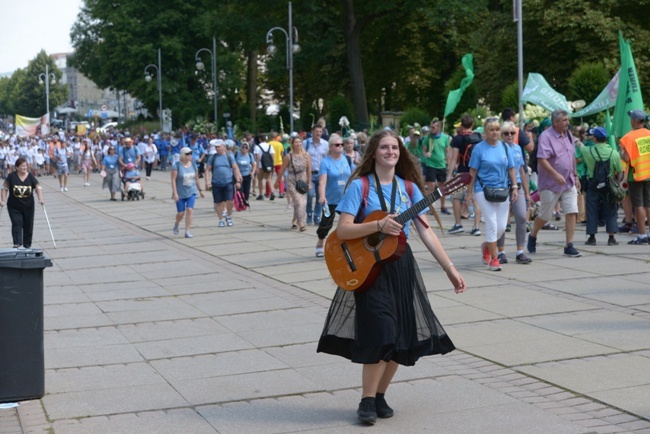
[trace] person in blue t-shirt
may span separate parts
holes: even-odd
[[[374,281],[366,291],[358,292],[337,288],[316,351],[340,356],[362,365],[362,398],[357,411],[358,418],[364,423],[374,423],[378,417],[385,418],[393,416],[393,411],[386,402],[385,394],[399,365],[412,366],[422,356],[448,353],[455,348],[431,308],[423,280],[409,244],[405,242],[404,251],[396,260],[383,263]],[[419,166],[413,162],[400,137],[392,130],[380,130],[371,137],[361,162],[352,175],[347,188],[336,209],[340,215],[337,229],[338,245],[327,244],[328,254],[342,250],[341,246],[369,242],[370,237],[398,237],[403,232],[408,238],[408,223],[405,227],[396,219],[396,215],[404,212],[423,198],[421,191],[424,187]],[[423,218],[418,216],[413,222],[424,244],[446,273],[457,293],[465,292],[465,282],[449,259],[436,235]],[[385,216],[357,223],[355,217],[360,212],[364,217],[377,210],[385,212]],[[367,197],[363,195],[362,177],[369,177],[369,189]],[[408,194],[406,179],[412,183],[412,193]]]
[[[160,171],[166,171],[171,147],[170,143],[168,139],[168,135],[163,137],[162,133],[157,136],[155,143],[157,148],[160,160]]]
[[[216,147],[216,153],[211,156],[206,165],[205,184],[206,191],[208,188],[208,182],[211,181],[212,192],[216,211],[219,218],[219,227],[229,226],[233,226],[232,217],[233,201],[235,188],[241,189],[242,177],[235,159],[232,155],[227,153],[226,147],[224,141],[219,139],[212,139],[209,144]],[[223,217],[224,208],[226,210],[225,223]]]
[[[347,181],[352,173],[352,167],[344,155],[343,140],[339,134],[331,134],[329,141],[329,151],[327,156],[321,160],[319,172],[319,181],[318,186],[319,190],[318,199],[323,211],[323,215],[318,227],[317,232],[318,240],[316,246],[316,257],[324,257],[324,241],[333,225],[336,208],[343,195]]]
[[[241,189],[247,201],[249,200],[252,182],[252,175],[256,172],[257,164],[255,158],[251,152],[250,154],[250,146],[247,141],[241,140],[240,150],[234,156],[242,177],[242,182]]]
[[[485,220],[486,240],[482,245],[482,259],[491,271],[501,271],[501,265],[498,258],[497,247],[497,240],[505,231],[507,223],[509,210],[509,203],[507,196],[503,202],[490,201],[485,197],[484,187],[499,188],[511,188],[511,202],[516,202],[518,198],[518,188],[513,154],[504,143],[499,140],[501,133],[501,128],[498,117],[491,117],[486,119],[484,126],[485,139],[473,147],[472,153],[469,164],[470,172],[472,179],[467,189],[466,200],[470,200],[474,196]]]

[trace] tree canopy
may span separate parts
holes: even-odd
[[[301,51],[294,55],[294,99],[301,113],[328,114],[328,103],[340,94],[353,102],[354,111],[347,116],[357,122],[355,128],[368,126],[369,113],[377,115],[380,111],[419,108],[434,116],[441,116],[450,83],[454,82],[463,54],[474,53],[475,77],[473,87],[460,105],[472,108],[480,97],[495,110],[499,110],[504,91],[517,77],[517,44],[516,25],[512,19],[512,0],[395,0],[320,2],[297,0],[293,2],[293,24],[298,32]],[[86,0],[71,33],[76,53],[72,63],[100,86],[126,90],[145,103],[150,112],[155,114],[159,99],[154,83],[144,82],[144,65],[156,63],[157,49],[162,49],[163,106],[173,109],[175,126],[197,115],[212,118],[209,71],[204,76],[195,74],[194,54],[201,47],[211,48],[212,34],[219,40],[217,54],[219,113],[230,112],[235,122],[246,113],[251,120],[270,103],[270,97],[288,105],[289,85],[285,53],[286,39],[279,30],[272,33],[277,52],[273,57],[266,53],[266,33],[275,26],[288,30],[288,13],[286,0],[223,0],[184,2],[169,0]],[[615,0],[523,0],[524,72],[539,72],[559,91],[587,101],[590,96],[576,94],[582,87],[570,87],[569,78],[583,64],[599,63],[611,78],[620,66],[617,38],[618,29],[630,40],[646,101],[650,92],[650,30],[645,22],[650,14],[650,0],[636,0],[633,5]]]

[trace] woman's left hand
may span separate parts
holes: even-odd
[[[511,202],[516,202],[518,198],[518,189],[516,188],[511,190]]]
[[[454,287],[455,293],[463,293],[466,288],[466,284],[463,278],[453,265],[447,270],[447,275],[450,281]]]
[[[43,206],[45,203],[44,199],[39,199],[39,203]]]
[[[203,198],[205,197],[203,191],[204,190],[199,190],[200,197]]]

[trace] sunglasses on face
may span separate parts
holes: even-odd
[[[513,131],[506,131],[502,132],[503,135],[508,136],[514,136],[515,134],[515,132]]]
[[[342,147],[343,145],[343,143],[336,143],[331,146],[339,147]]]

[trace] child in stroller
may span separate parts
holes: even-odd
[[[133,163],[128,163],[125,168],[122,180],[124,187],[121,195],[122,201],[126,200],[139,200],[140,198],[144,199],[145,195],[140,179],[139,171]]]

